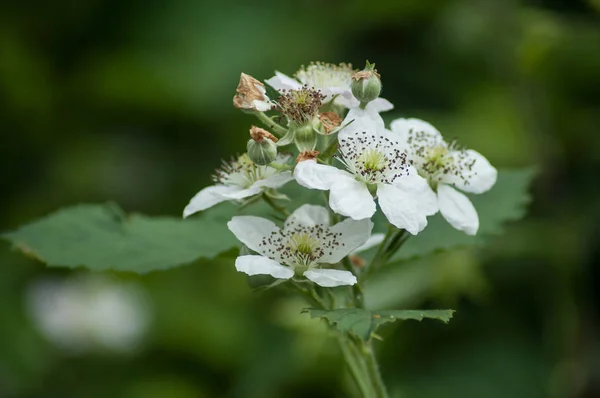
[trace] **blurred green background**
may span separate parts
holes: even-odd
[[[378,343],[384,377],[394,397],[421,398],[453,397],[470,398],[600,397],[600,362],[598,241],[600,214],[600,1],[569,0],[343,1],[140,1],[94,0],[45,2],[34,0],[0,4],[0,167],[2,174],[0,230],[8,230],[69,204],[114,200],[128,211],[179,216],[188,199],[210,181],[209,175],[222,159],[244,150],[252,118],[232,108],[231,100],[242,71],[264,80],[276,69],[289,74],[311,61],[350,62],[360,68],[366,59],[376,62],[384,84],[383,95],[397,106],[384,117],[412,116],[427,119],[447,135],[486,155],[500,169],[536,165],[540,173],[533,186],[533,201],[527,219],[508,226],[506,234],[493,240],[483,251],[462,250],[412,262],[396,272],[394,290],[382,292],[388,306],[416,308],[425,305],[458,309],[450,324],[408,322],[383,329],[384,342]],[[148,324],[134,344],[122,350],[95,342],[77,350],[59,345],[42,332],[31,309],[34,287],[49,281],[75,284],[98,275],[48,268],[16,253],[4,241],[0,245],[0,397],[233,397],[352,397],[337,348],[320,323],[298,313],[304,303],[275,289],[253,294],[244,276],[235,271],[231,257],[138,277],[116,273],[99,282],[132,288]],[[426,262],[429,272],[414,273]]]

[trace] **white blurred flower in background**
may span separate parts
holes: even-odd
[[[142,343],[151,321],[151,313],[147,294],[140,285],[132,282],[122,282],[105,276],[89,274],[62,279],[54,278],[47,278],[36,281],[29,287],[26,298],[29,312],[38,330],[50,341],[58,347],[73,354],[85,353],[93,351],[109,351],[119,353],[133,353]]]

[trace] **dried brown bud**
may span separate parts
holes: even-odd
[[[354,254],[352,254],[348,256],[348,258],[352,264],[353,265],[357,267],[362,267],[366,265],[366,261],[361,257],[358,256]]]
[[[324,129],[326,134],[328,134],[334,129],[340,125],[342,121],[342,119],[337,113],[333,112],[324,112],[319,115],[319,119]]]
[[[264,84],[251,76],[244,73],[241,73],[239,85],[236,90],[237,94],[233,98],[233,103],[236,108],[244,110],[265,111],[271,108],[264,86]]]
[[[306,150],[308,151],[303,151],[297,156],[296,161],[298,163],[308,160],[312,160],[316,159],[320,152],[315,150]]]
[[[253,140],[260,143],[261,142],[266,138],[274,142],[278,142],[278,138],[266,130],[255,126],[252,126],[250,130],[250,135]]]

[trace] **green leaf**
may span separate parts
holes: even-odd
[[[415,320],[420,321],[426,318],[431,319],[436,319],[448,323],[453,316],[454,310],[392,310],[374,311],[363,309],[355,308],[328,310],[322,310],[310,308],[302,310],[308,312],[312,318],[320,317],[325,319],[343,333],[352,333],[365,340],[368,340],[378,327],[386,323],[394,322],[398,320]]]
[[[477,236],[470,236],[453,228],[438,214],[428,219],[428,226],[416,236],[411,236],[400,250],[392,257],[391,262],[422,256],[438,251],[465,246],[479,245],[485,243],[490,236],[502,233],[505,222],[518,220],[526,214],[526,208],[530,201],[529,186],[536,173],[533,168],[519,170],[503,170],[499,171],[497,184],[489,191],[479,195],[468,195],[479,214],[480,226]]]
[[[225,222],[202,217],[188,220],[168,217],[160,217],[152,218],[136,214],[128,216],[117,206],[113,204],[79,205],[60,210],[11,232],[5,233],[1,236],[11,242],[15,248],[51,266],[62,267],[84,267],[94,270],[118,270],[142,273],[169,268],[190,263],[199,258],[210,258],[237,245],[235,237],[228,230]]]

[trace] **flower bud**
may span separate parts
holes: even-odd
[[[375,64],[371,64],[367,61],[365,69],[356,73],[352,77],[352,82],[351,87],[352,93],[360,102],[362,108],[369,102],[379,97],[382,87],[380,77],[375,68]]]
[[[276,147],[277,138],[267,131],[261,128],[254,126],[251,127],[250,132],[251,139],[247,142],[247,152],[250,159],[257,165],[267,165],[275,160],[277,156],[277,145]]]
[[[294,142],[300,152],[305,151],[313,150],[316,146],[317,142],[317,136],[312,124],[305,124],[291,127],[294,137]]]
[[[271,109],[271,103],[269,99],[266,95],[266,91],[264,84],[251,76],[244,73],[241,73],[239,85],[236,90],[236,94],[233,98],[233,103],[236,108],[248,111],[258,111],[263,112]]]

